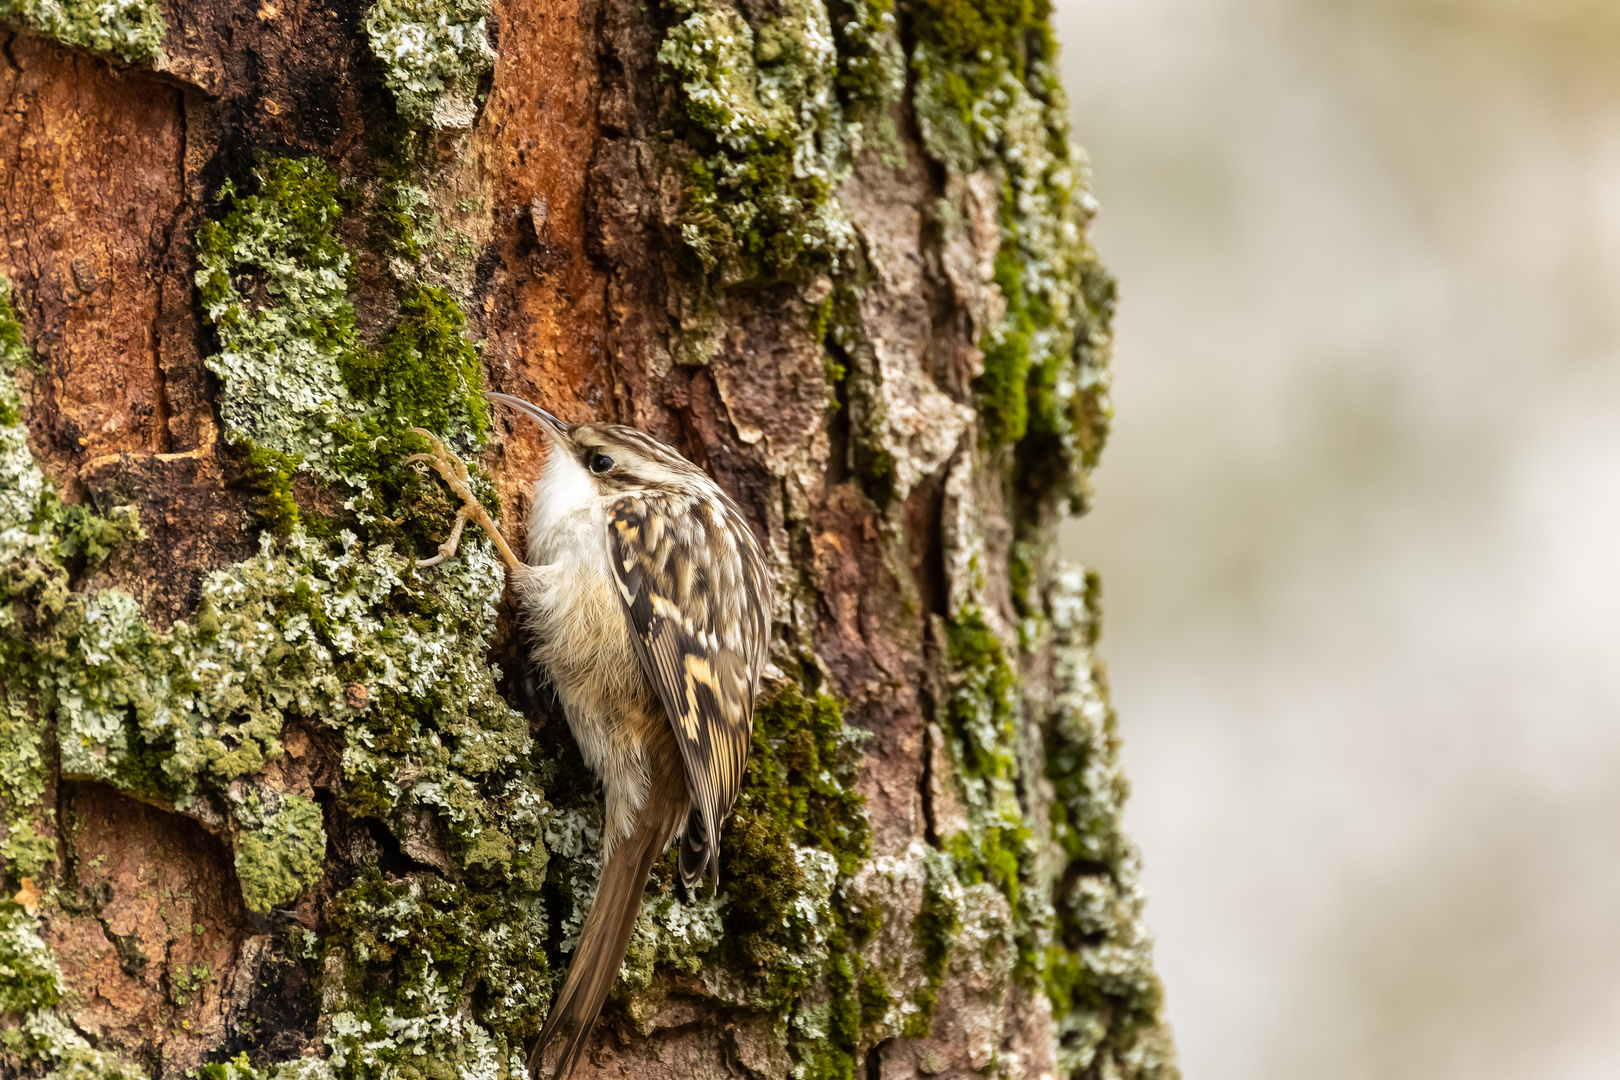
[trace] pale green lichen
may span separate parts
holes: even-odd
[[[131,62],[152,61],[159,57],[165,28],[160,5],[152,0],[0,0],[0,21],[20,23],[41,34],[99,53],[113,54]]]
[[[943,851],[930,847],[925,854],[923,866],[925,872],[923,901],[913,921],[912,929],[922,960],[922,971],[925,981],[912,1001],[913,1008],[907,1016],[901,1033],[907,1037],[922,1038],[929,1034],[938,994],[960,935],[965,909],[965,898],[954,859]]]
[[[217,193],[225,213],[199,231],[197,283],[207,319],[214,325],[222,348],[205,360],[222,381],[220,409],[230,439],[250,446],[256,462],[269,470],[287,528],[300,519],[285,487],[276,488],[274,474],[300,468],[349,490],[344,505],[364,523],[372,519],[380,461],[397,452],[406,426],[421,426],[473,446],[482,441],[488,414],[479,396],[480,367],[476,348],[464,338],[465,316],[443,290],[417,286],[400,299],[407,316],[380,350],[367,350],[356,341],[353,303],[348,296],[354,262],[335,232],[343,213],[336,176],[318,159],[278,159],[263,163],[255,172],[256,189],[248,194],[228,180]]]
[[[10,282],[0,275],[0,857],[4,857],[6,877],[14,883],[39,875],[54,856],[54,843],[47,834],[55,809],[43,804],[48,773],[41,732],[35,714],[40,651],[28,632],[39,627],[50,627],[71,601],[63,559],[82,554],[93,565],[119,537],[140,533],[133,511],[122,512],[116,521],[101,517],[85,506],[64,506],[30,454],[16,377],[33,364],[12,306]]]
[[[22,1050],[19,1056],[23,1061],[46,1066],[43,1076],[47,1080],[147,1080],[145,1072],[110,1051],[97,1049],[56,1012],[43,1010],[26,1014],[16,1030]]]
[[[341,215],[334,176],[316,159],[277,163],[259,174],[259,190],[246,195],[228,179],[216,195],[227,209],[221,220],[208,222],[199,233],[197,282],[205,314],[219,337],[220,349],[205,361],[222,382],[219,407],[226,429],[235,437],[292,458],[328,481],[361,479],[339,469],[336,428],[364,406],[351,400],[339,366],[344,355],[355,347],[353,306],[348,297],[353,261],[333,232]]]
[[[54,844],[40,833],[35,818],[48,819],[52,809],[41,804],[46,789],[47,769],[41,753],[42,738],[20,687],[15,685],[15,674],[24,655],[16,640],[23,630],[22,617],[9,600],[20,592],[45,585],[54,554],[50,536],[36,524],[47,509],[47,483],[28,449],[15,376],[31,362],[11,301],[11,282],[0,275],[0,670],[9,673],[0,678],[0,810],[0,856],[5,859],[6,875],[13,883],[39,874],[54,856]]]
[[[728,897],[724,894],[707,893],[683,899],[674,888],[645,896],[625,961],[621,982],[626,991],[632,992],[650,985],[658,968],[694,975],[702,970],[705,959],[716,951],[724,936],[723,914]]]
[[[1056,52],[1046,0],[917,0],[903,9],[911,55],[915,111],[925,150],[947,170],[947,189],[965,192],[958,202],[943,200],[935,221],[948,243],[966,235],[976,191],[999,191],[995,215],[1001,234],[992,279],[1001,296],[980,338],[984,367],[974,386],[981,441],[961,470],[999,475],[1014,533],[1008,558],[1013,610],[991,610],[983,529],[959,527],[948,556],[949,615],[937,625],[946,647],[941,727],[959,806],[942,841],[954,883],[965,891],[995,885],[1008,904],[1007,940],[1016,948],[1015,975],[1024,989],[1052,999],[1062,1075],[1176,1076],[1173,1047],[1159,1016],[1159,987],[1140,910],[1134,852],[1118,815],[1125,791],[1106,693],[1094,671],[1095,594],[1074,571],[1043,570],[1041,556],[1061,509],[1083,510],[1110,414],[1107,369],[1114,286],[1085,235],[1096,205],[1086,189],[1085,157],[1068,139],[1067,105],[1055,73]],[[971,914],[940,899],[955,894],[932,880],[917,931],[938,981],[951,948],[964,948]],[[1049,656],[1055,672],[1050,698],[1040,682],[1025,687],[1019,668],[1041,669]],[[1056,788],[1049,829],[1043,780]]]
[[[295,900],[301,892],[320,878],[326,845],[321,809],[309,798],[293,793],[264,793],[250,790],[233,809],[234,815],[246,828],[237,840],[235,863],[245,905],[249,910],[263,914]],[[267,804],[272,802],[280,804],[271,810]]]
[[[854,240],[854,230],[831,192],[848,169],[854,133],[835,91],[839,54],[826,7],[818,0],[795,0],[778,6],[756,26],[728,3],[711,0],[668,0],[675,19],[658,51],[659,66],[677,83],[676,127],[694,154],[686,162],[686,191],[680,228],[683,241],[718,286],[789,279],[819,270],[837,271]]]
[[[41,833],[35,819],[53,817],[53,809],[42,805],[48,771],[41,753],[42,739],[37,725],[23,703],[11,700],[8,693],[0,704],[0,803],[6,811],[0,824],[4,831],[4,840],[0,844],[0,859],[4,860],[7,876],[16,880],[35,877],[55,858],[55,841]]]
[[[1054,691],[1045,725],[1047,777],[1055,785],[1051,832],[1066,861],[1058,880],[1072,882],[1056,898],[1057,934],[1048,949],[1043,982],[1052,1001],[1060,1067],[1066,1075],[1099,1073],[1172,1080],[1179,1076],[1170,1032],[1159,1017],[1163,992],[1152,962],[1152,939],[1144,920],[1138,853],[1123,828],[1122,809],[1128,790],[1119,759],[1119,737],[1093,651],[1099,630],[1098,580],[1079,567],[1064,566],[1054,574],[1045,598],[1055,665]]]
[[[17,903],[0,903],[0,1014],[20,1014],[53,1007],[61,998],[60,983],[61,975],[53,955],[40,937],[38,920],[27,914]],[[10,1047],[9,1033],[0,1033],[0,1042]]]
[[[317,161],[263,163],[252,194],[226,193],[224,215],[199,238],[204,299],[230,355],[213,360],[226,381],[228,433],[350,493],[353,529],[337,529],[337,545],[302,534],[297,523],[316,520],[306,507],[290,506],[291,534],[279,545],[266,536],[261,556],[223,573],[243,579],[240,593],[218,597],[206,585],[199,613],[216,640],[241,648],[243,612],[269,627],[274,669],[301,687],[302,699],[284,704],[276,729],[294,716],[317,719],[343,735],[340,805],[348,814],[383,820],[405,853],[452,874],[455,880],[404,878],[370,865],[332,901],[328,933],[302,949],[318,956],[329,1065],[336,1076],[413,1077],[448,1070],[472,1077],[518,1071],[521,1037],[535,1030],[553,982],[545,946],[556,934],[540,896],[549,872],[566,873],[569,859],[551,860],[544,837],[553,815],[525,722],[495,692],[498,672],[485,662],[504,574],[483,538],[466,537],[457,558],[420,572],[393,545],[420,545],[447,530],[450,505],[439,488],[405,466],[407,425],[424,426],[463,445],[476,445],[486,425],[476,347],[464,339],[465,317],[447,292],[401,281],[402,320],[382,346],[369,350],[355,343],[348,276],[351,259],[335,235],[341,210],[335,178]],[[377,207],[377,221],[408,247],[415,237],[390,204]],[[270,390],[278,381],[313,391],[292,397]]]
[[[194,1077],[198,1080],[333,1080],[333,1074],[329,1061],[317,1058],[297,1058],[264,1068],[256,1068],[246,1052],[230,1059],[206,1064],[195,1070],[188,1070],[188,1077]]]
[[[124,592],[71,592],[59,551],[66,525],[43,511],[51,499],[15,422],[4,427],[4,469],[20,478],[3,524],[6,595],[6,715],[25,727],[33,717],[52,721],[66,775],[93,777],[194,816],[231,840],[245,903],[256,911],[289,904],[320,875],[325,845],[321,809],[307,797],[270,786],[264,768],[283,755],[283,729],[293,720],[338,732],[342,745],[341,805],[351,814],[382,819],[407,849],[456,873],[415,915],[399,897],[373,911],[361,888],[399,891],[401,882],[377,871],[338,896],[338,910],[367,913],[300,947],[335,975],[322,993],[350,1005],[332,1010],[331,1043],[338,1075],[402,1075],[409,1062],[511,1067],[510,1050],[536,1025],[551,982],[543,946],[550,934],[538,896],[548,859],[540,836],[547,807],[531,766],[527,724],[495,692],[498,672],[485,662],[504,573],[484,540],[467,538],[457,559],[423,572],[379,534],[413,545],[447,528],[446,499],[403,461],[389,428],[422,421],[446,436],[475,437],[485,416],[472,413],[477,353],[460,338],[462,316],[449,297],[424,289],[405,296],[403,321],[385,347],[372,354],[353,347],[343,249],[332,239],[336,205],[329,175],[311,163],[267,163],[252,203],[233,198],[206,238],[204,292],[222,304],[222,342],[256,367],[222,366],[230,389],[226,433],[245,442],[264,436],[292,463],[326,460],[339,484],[362,491],[378,518],[320,540],[294,525],[283,540],[264,533],[257,556],[208,576],[195,614],[159,632]],[[321,441],[310,422],[336,413],[340,423],[335,441]],[[387,957],[374,935],[392,925],[403,927]],[[302,379],[305,391],[326,379],[328,393],[276,394]],[[453,927],[434,923],[428,908],[457,913]],[[364,404],[342,399],[351,382],[364,387]],[[468,986],[479,996],[476,1019],[464,1006]],[[38,790],[38,767],[23,777]],[[363,1030],[363,1046],[343,1040]]]
[[[478,547],[430,576],[438,601],[466,613],[474,623],[421,621],[388,609],[391,601],[412,603],[403,560],[386,545],[366,550],[347,532],[332,546],[296,533],[280,546],[265,534],[259,556],[211,575],[203,587],[195,623],[183,619],[162,635],[149,627],[128,595],[110,589],[70,603],[56,623],[58,636],[45,667],[53,693],[64,772],[118,783],[189,810],[282,754],[279,733],[291,717],[317,718],[355,733],[344,753],[345,774],[371,792],[397,788],[402,763],[371,751],[377,741],[391,737],[398,719],[373,702],[435,699],[445,679],[461,683],[452,708],[438,714],[405,802],[447,807],[452,831],[471,845],[490,824],[462,804],[468,785],[452,759],[486,768],[512,753],[513,715],[494,692],[492,675],[479,656],[493,627],[493,599],[501,583],[499,563]],[[263,809],[235,799],[226,806],[238,829],[261,830]],[[257,831],[256,852],[276,836],[300,847],[301,839]],[[455,753],[440,741],[439,732],[457,735]],[[278,860],[301,858],[272,843]],[[356,703],[353,686],[365,686],[366,700]]]
[[[429,123],[440,129],[469,129],[474,118],[479,81],[492,71],[496,55],[487,42],[486,21],[491,12],[487,0],[375,0],[365,15],[364,26],[372,52],[384,67],[384,83],[393,94],[399,114],[414,123]]]

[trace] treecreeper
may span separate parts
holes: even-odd
[[[536,419],[549,444],[528,523],[526,561],[516,557],[471,489],[466,467],[431,434],[416,428],[433,450],[410,458],[433,467],[463,501],[453,531],[429,566],[453,555],[468,520],[486,530],[508,568],[537,663],[553,684],[585,761],[602,782],[605,804],[601,877],[569,969],[528,1060],[530,1074],[537,1074],[545,1047],[566,1028],[568,1035],[553,1075],[560,1080],[571,1074],[623,961],[652,863],[677,838],[682,886],[692,891],[707,874],[718,886],[720,829],[739,792],[750,744],[754,704],[771,634],[773,589],[758,540],[732,499],[702,470],[659,440],[632,428],[609,424],[569,424],[525,400],[493,392],[486,396]]]

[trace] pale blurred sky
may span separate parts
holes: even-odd
[[[1076,137],[1090,150],[1102,212],[1094,238],[1121,279],[1113,436],[1096,479],[1097,509],[1067,534],[1068,550],[1104,573],[1108,615],[1105,643],[1134,791],[1127,818],[1143,848],[1150,917],[1188,1080],[1600,1080],[1620,1077],[1620,0],[1055,0]]]

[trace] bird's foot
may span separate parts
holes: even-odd
[[[416,454],[405,459],[406,463],[424,463],[439,475],[461,501],[453,528],[447,540],[439,546],[437,557],[416,560],[417,567],[422,568],[437,565],[456,553],[466,523],[470,519],[488,534],[505,564],[513,571],[523,567],[500,533],[495,522],[473,492],[467,467],[458,457],[447,449],[439,438],[424,429],[413,427],[410,431],[426,439],[432,452]]]

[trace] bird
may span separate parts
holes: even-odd
[[[652,863],[677,839],[679,875],[689,896],[707,876],[718,889],[720,830],[739,793],[748,756],[754,711],[774,620],[772,579],[760,543],[737,505],[709,475],[668,445],[636,428],[606,423],[570,424],[518,397],[489,391],[485,396],[538,422],[549,451],[534,485],[524,561],[517,559],[471,488],[466,466],[431,433],[416,427],[433,451],[405,459],[432,467],[463,502],[449,538],[425,567],[452,557],[468,520],[487,531],[509,573],[535,661],[554,687],[584,761],[601,781],[604,799],[601,876],[568,971],[527,1062],[531,1076],[538,1077],[542,1052],[560,1032],[569,1031],[552,1078],[566,1080],[576,1064],[623,961]]]

